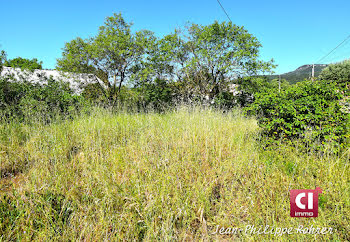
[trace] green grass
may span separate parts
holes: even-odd
[[[237,111],[223,113],[215,110],[194,108],[182,108],[162,114],[138,114],[122,113],[114,114],[102,110],[71,120],[48,125],[0,124],[0,167],[1,171],[0,192],[0,240],[85,240],[89,241],[112,240],[225,240],[244,239],[263,240],[279,239],[292,240],[350,240],[350,184],[349,151],[337,156],[331,155],[306,154],[292,147],[280,145],[274,149],[262,150],[255,139],[260,135],[256,120],[245,118]],[[324,190],[320,198],[319,218],[290,218],[289,213],[289,189],[314,189],[317,185]],[[242,233],[226,235],[213,234],[217,227],[236,227],[245,229],[246,225],[285,227],[333,227],[333,233],[324,235],[293,234],[280,236],[248,234]]]

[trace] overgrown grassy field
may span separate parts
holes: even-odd
[[[181,108],[164,114],[149,113],[145,114],[116,113],[99,110],[87,116],[48,125],[27,125],[12,123],[0,125],[0,167],[1,171],[0,190],[0,240],[80,240],[89,241],[112,240],[157,240],[161,241],[178,240],[284,240],[350,240],[350,184],[349,151],[338,155],[304,153],[295,148],[282,145],[269,149],[262,149],[258,144],[259,131],[256,120],[244,118],[238,110],[224,113],[209,109]],[[290,218],[289,189],[315,189],[316,185],[324,190],[320,197],[319,218]],[[313,235],[295,233],[282,235],[245,233],[246,228],[253,225],[257,228],[268,225],[281,228],[316,227],[333,227],[333,233]],[[217,227],[241,228],[242,232],[226,234],[216,233]]]

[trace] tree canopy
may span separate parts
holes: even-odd
[[[350,60],[345,60],[345,61],[338,63],[332,64],[327,67],[324,69],[323,70],[320,75],[319,78],[323,80],[336,81],[340,83],[350,82]]]
[[[228,84],[241,77],[246,76],[255,75],[261,72],[269,71],[273,67],[272,62],[264,62],[259,60],[259,49],[261,45],[257,39],[242,27],[235,25],[230,22],[221,22],[215,21],[214,23],[206,26],[194,24],[187,27],[186,39],[190,57],[186,65],[186,73],[188,78],[198,89],[201,94],[208,95],[212,99],[225,88]]]
[[[13,59],[7,60],[5,60],[4,65],[4,66],[16,68],[20,68],[23,70],[28,70],[32,71],[36,69],[42,69],[42,61],[37,61],[39,60],[35,58],[31,59],[28,59],[20,57],[18,57]]]
[[[104,24],[100,27],[97,35],[88,39],[77,38],[66,44],[63,50],[62,58],[57,61],[58,70],[69,71],[94,73],[106,83],[108,87],[108,93],[106,93],[111,102],[115,103],[121,90],[121,86],[130,78],[133,68],[141,62],[148,42],[153,38],[153,33],[145,30],[132,33],[131,28],[132,24],[125,21],[121,14],[114,14],[113,16],[107,17]]]
[[[114,14],[112,17],[107,17],[104,24],[100,27],[96,36],[87,39],[77,38],[67,43],[63,49],[62,58],[57,60],[57,68],[64,71],[85,72],[94,73],[107,84],[109,90],[106,94],[113,103],[117,100],[121,87],[127,83],[134,86],[154,83],[163,80],[167,82],[181,82],[186,91],[198,97],[208,97],[212,99],[230,84],[240,77],[247,76],[271,70],[273,66],[273,61],[266,62],[259,60],[259,54],[260,42],[246,30],[229,22],[215,22],[209,25],[192,24],[183,29],[176,30],[171,34],[158,38],[151,31],[145,30],[134,32],[131,29],[132,24],[125,21],[121,14]]]

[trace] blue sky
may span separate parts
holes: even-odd
[[[44,67],[50,69],[55,67],[56,59],[60,57],[65,43],[79,36],[84,38],[95,35],[99,26],[103,24],[105,17],[121,12],[126,20],[134,23],[133,30],[147,29],[155,32],[158,37],[171,32],[176,28],[182,27],[188,22],[203,24],[209,24],[216,20],[223,21],[229,21],[216,0],[151,0],[145,1],[137,0],[133,1],[105,0],[70,0],[51,1],[33,0],[0,0],[0,48],[5,49],[10,59],[19,56],[26,58],[37,58],[43,61]],[[234,23],[238,25],[242,25],[262,43],[261,58],[267,60],[273,58],[278,66],[275,73],[282,73],[293,70],[302,65],[315,62],[326,54],[350,34],[349,19],[350,0],[311,0],[307,1],[247,0],[243,1],[231,0],[220,0]],[[325,63],[336,62],[350,57],[350,40],[326,59]]]

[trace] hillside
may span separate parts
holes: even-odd
[[[312,66],[311,64],[307,64],[307,65],[300,66],[300,67],[293,71],[285,73],[281,75],[281,78],[286,80],[291,83],[295,83],[311,77],[312,70]],[[315,67],[315,77],[317,77],[325,67],[329,66],[325,64],[316,64]],[[273,80],[274,79],[279,78],[279,75],[270,75],[268,76],[267,76],[269,80]]]

